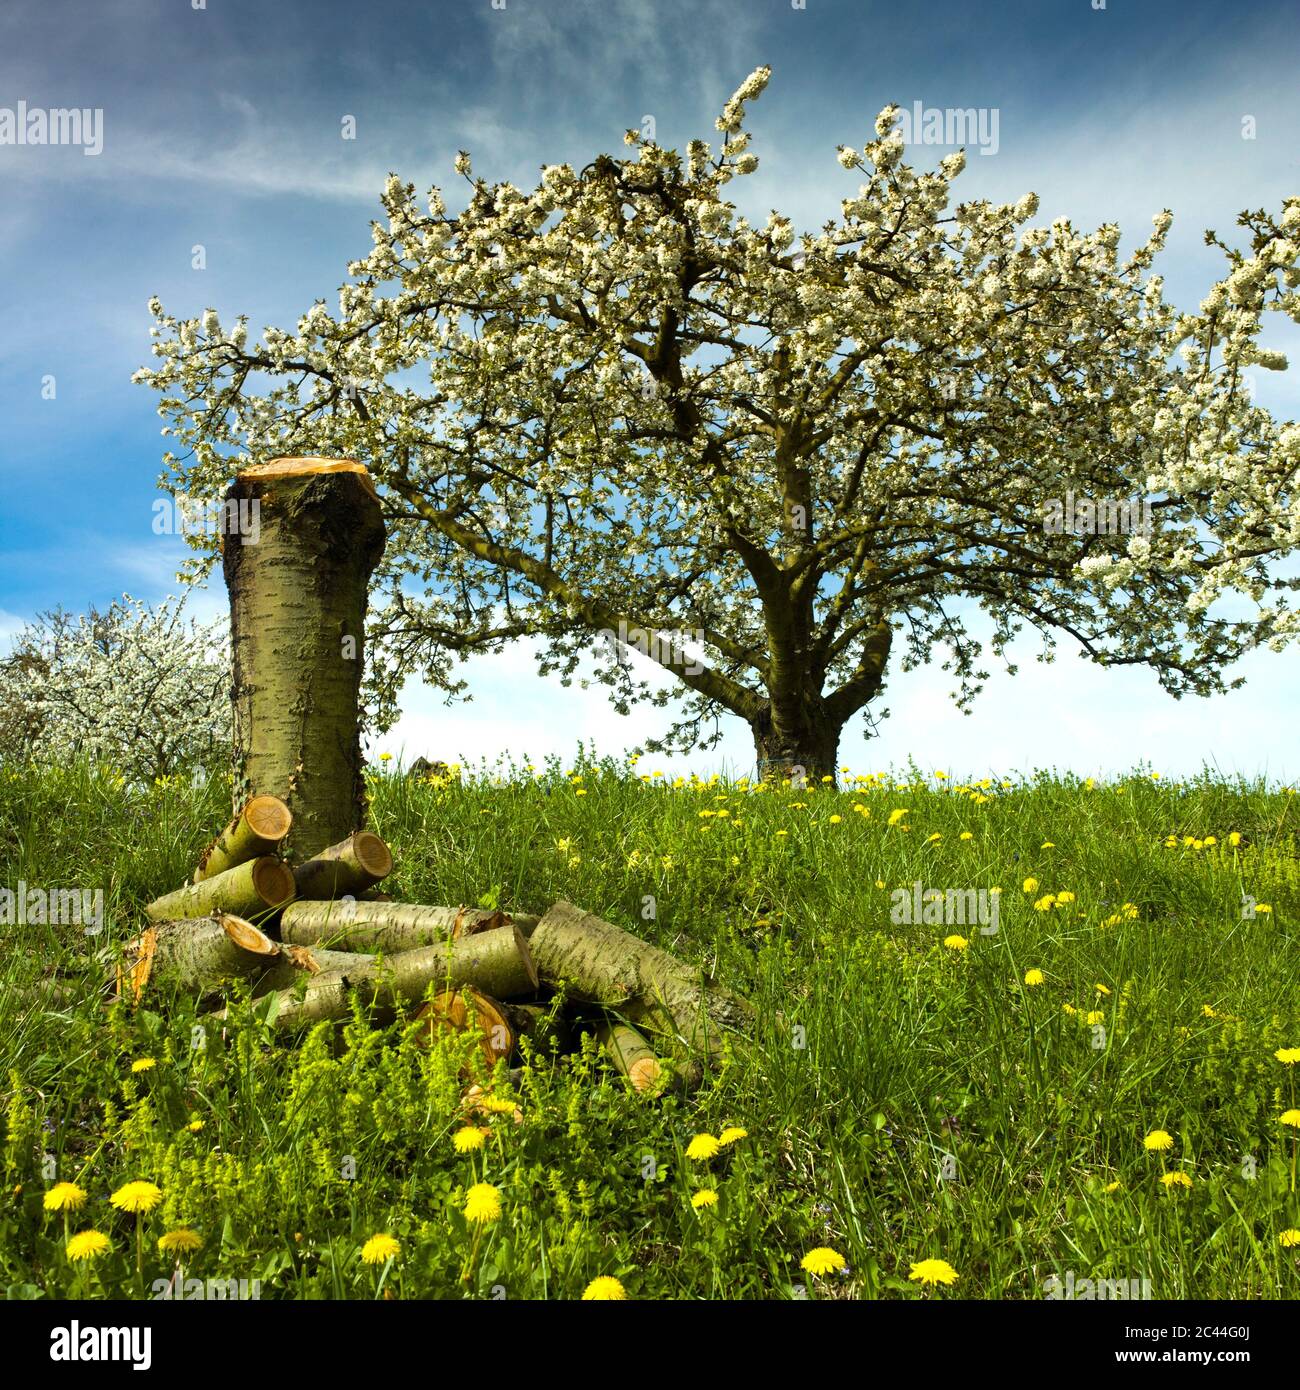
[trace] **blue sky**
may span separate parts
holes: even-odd
[[[1235,214],[1299,192],[1300,27],[1291,4],[1089,0],[903,5],[776,0],[525,0],[400,3],[192,0],[8,0],[0,14],[0,106],[103,108],[103,150],[0,145],[0,602],[0,643],[39,609],[102,604],[124,591],[153,600],[174,589],[180,543],[150,531],[162,443],[154,394],[128,380],[148,359],[148,296],[156,292],[170,311],[291,326],[317,296],[332,304],[347,260],[365,252],[385,175],[452,188],[454,151],[469,149],[481,174],[529,182],[540,164],[622,152],[621,132],[652,114],[661,144],[708,137],[720,106],[753,67],[770,62],[774,76],[750,121],[762,170],[744,184],[745,211],[778,207],[806,227],[834,213],[851,179],[834,161],[838,144],[862,145],[886,102],[998,110],[999,151],[970,157],[961,195],[1013,199],[1032,189],[1041,196],[1040,222],[1065,214],[1084,227],[1117,220],[1131,245],[1165,206],[1177,217],[1162,269],[1173,301],[1194,307],[1222,267],[1202,231],[1232,232]],[[1171,701],[1148,672],[1099,672],[1064,648],[1053,667],[1035,664],[1036,639],[1024,641],[1019,677],[993,677],[970,718],[953,709],[942,671],[894,674],[884,702],[893,713],[869,742],[860,720],[846,733],[842,760],[858,769],[907,761],[969,773],[1053,766],[1097,774],[1146,761],[1169,773],[1202,765],[1293,780],[1300,772],[1293,729],[1300,653],[1261,653],[1239,666],[1247,687],[1221,699]],[[408,689],[402,724],[376,746],[443,757],[570,753],[579,735],[614,754],[663,724],[655,710],[627,720],[609,710],[599,688],[566,690],[536,675],[528,649],[470,663],[473,702],[447,707],[416,685]],[[748,730],[731,719],[722,749],[657,767],[751,770]],[[1300,416],[1296,368],[1259,377],[1259,400],[1287,418]],[[1284,324],[1265,339],[1300,360],[1300,333]],[[201,614],[224,607],[220,581],[194,602]],[[205,247],[206,270],[191,268],[193,245]],[[355,117],[356,140],[340,138],[344,117]]]

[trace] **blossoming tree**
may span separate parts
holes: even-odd
[[[965,708],[1018,629],[1039,628],[1048,657],[1063,633],[1100,664],[1148,664],[1173,696],[1225,689],[1225,667],[1256,644],[1283,645],[1297,630],[1277,561],[1300,537],[1300,430],[1254,404],[1251,369],[1286,367],[1258,341],[1266,312],[1300,318],[1300,198],[1238,219],[1246,234],[1196,313],[1170,307],[1152,267],[1173,219],[1162,211],[1148,240],[1121,260],[1119,227],[1033,226],[1038,200],[953,202],[961,152],[922,172],[907,166],[891,106],[863,150],[839,149],[848,189],[839,218],[802,235],[776,211],[759,226],[727,200],[728,185],[758,168],[744,116],[770,75],[763,67],[725,105],[718,142],[691,141],[683,155],[628,131],[629,156],[545,167],[533,190],[483,180],[458,156],[468,194],[460,212],[390,176],[369,254],[351,265],[334,314],[318,301],[291,332],[270,329],[250,344],[245,317],[227,332],[214,312],[183,321],[153,302],[156,366],[136,374],[165,393],[161,410],[187,452],[164,456],[170,487],[216,493],[243,459],[284,453],[356,457],[382,485],[389,528],[375,693],[388,715],[400,676],[415,670],[456,691],[445,657],[537,637],[540,667],[569,678],[588,655],[620,707],[683,695],[684,714],[654,747],[717,739],[705,722],[726,710],[749,722],[761,760],[832,773],[843,727],[881,694],[891,656],[909,668],[941,653]],[[1045,524],[1045,510],[1067,494],[1099,505],[1141,494],[1152,523],[1120,537]],[[655,686],[624,655],[638,644],[677,680]],[[976,604],[993,620],[981,641],[962,619]]]
[[[231,721],[228,641],[225,622],[201,623],[184,617],[184,602],[170,597],[154,609],[126,594],[106,609],[75,617],[61,610],[43,615],[18,633],[9,654],[0,663],[0,757],[17,761],[33,756],[59,761],[78,754],[109,765],[129,780],[148,781],[192,769],[197,764],[223,768],[229,757]]]

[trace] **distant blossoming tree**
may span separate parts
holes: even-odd
[[[245,317],[226,332],[214,312],[178,321],[153,300],[156,366],[136,374],[163,392],[162,412],[185,451],[164,455],[168,487],[215,496],[243,460],[281,454],[353,456],[383,485],[390,528],[378,622],[380,708],[390,714],[397,680],[414,670],[455,691],[445,657],[534,636],[542,667],[569,679],[587,655],[625,713],[634,699],[668,700],[624,654],[638,645],[679,681],[686,714],[654,747],[716,739],[705,723],[726,710],[748,721],[761,761],[831,774],[842,729],[880,695],[892,655],[906,670],[940,653],[966,708],[986,678],[983,648],[953,605],[972,601],[991,618],[994,657],[1026,623],[1042,631],[1047,657],[1063,632],[1101,665],[1148,664],[1172,695],[1224,690],[1224,668],[1254,645],[1283,646],[1298,630],[1276,562],[1300,539],[1300,429],[1255,405],[1250,370],[1287,365],[1258,341],[1266,312],[1300,319],[1300,198],[1240,217],[1244,249],[1221,243],[1228,269],[1194,313],[1167,306],[1153,265],[1173,219],[1160,212],[1152,236],[1121,261],[1116,225],[1082,234],[1064,219],[1036,227],[1034,195],[1009,205],[951,201],[962,152],[921,173],[905,165],[894,106],[882,112],[865,150],[841,148],[838,161],[855,180],[837,219],[802,235],[778,212],[756,226],[726,200],[727,185],[757,168],[744,115],[769,78],[759,68],[724,107],[719,148],[694,139],[682,155],[628,131],[629,157],[546,167],[532,191],[475,177],[465,153],[455,163],[469,188],[462,212],[390,176],[369,255],[351,265],[334,314],[318,301],[291,332],[269,329],[250,345]],[[1121,535],[1074,523],[1076,498],[1098,513],[1140,495],[1150,522]]]
[[[75,617],[61,610],[42,615],[19,633],[9,654],[0,663],[0,756],[9,759],[63,759],[81,754],[115,769],[128,779],[150,781],[201,765],[225,767],[230,752],[230,675],[224,621],[204,625],[183,617],[184,601],[170,597],[154,609],[126,594],[104,610]]]

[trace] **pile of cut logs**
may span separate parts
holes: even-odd
[[[488,1062],[513,1058],[523,1037],[532,1056],[555,1055],[577,1045],[581,1032],[591,1032],[611,1063],[639,1092],[692,1083],[721,1046],[723,1032],[749,1030],[753,1013],[746,1001],[713,984],[688,964],[566,901],[557,902],[541,917],[477,908],[398,903],[375,890],[393,869],[393,856],[380,836],[363,830],[293,867],[277,853],[294,820],[288,806],[275,796],[254,795],[202,855],[192,882],[147,905],[151,925],[127,947],[117,975],[118,993],[138,1002],[150,987],[165,984],[200,996],[217,1009],[234,982],[246,982],[255,996],[271,996],[267,1015],[276,1029],[288,1031],[349,1016],[358,997],[379,1024],[402,1018],[425,1037],[447,1030],[477,1033]]]

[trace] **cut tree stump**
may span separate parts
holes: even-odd
[[[225,500],[257,509],[259,533],[256,545],[234,535],[223,537],[223,571],[230,598],[234,725],[234,811],[256,793],[272,793],[285,801],[294,819],[282,851],[291,862],[301,863],[365,825],[366,800],[359,732],[359,694],[364,658],[364,622],[369,578],[383,551],[385,540],[381,504],[365,466],[352,460],[284,458],[252,466],[238,475]]]
[[[437,983],[443,988],[458,989],[467,985],[497,1000],[534,994],[540,981],[526,940],[515,925],[509,925],[443,945],[430,946],[389,956],[350,955],[347,970],[332,970],[313,977],[300,997],[296,989],[276,991],[265,997],[275,1000],[275,1024],[286,1029],[342,1018],[349,1014],[354,991],[367,1003],[386,1009],[421,1000],[430,984]]]
[[[509,1058],[514,1049],[516,1039],[504,1005],[477,990],[466,988],[461,990],[447,989],[419,1009],[412,1020],[418,1039],[427,1045],[435,1034],[446,1032],[477,1032],[480,1036],[480,1047],[489,1067],[493,1067],[498,1059]]]
[[[368,831],[357,831],[339,843],[327,847],[293,870],[297,897],[310,900],[332,900],[346,896],[353,897],[373,887],[392,871],[393,857],[388,847],[380,837]]]
[[[125,961],[118,974],[118,994],[130,993],[137,1002],[150,980],[166,981],[185,989],[209,989],[224,981],[256,976],[278,957],[281,948],[255,925],[233,914],[219,912],[210,917],[157,922],[125,947]]]
[[[367,901],[363,900],[335,902],[306,901],[301,897],[281,915],[280,939],[300,945],[321,945],[343,950],[393,953],[454,939],[517,922],[535,924],[537,919],[516,919],[502,912],[485,909]]]
[[[258,795],[249,800],[221,834],[203,852],[193,878],[194,883],[201,882],[251,859],[275,854],[292,826],[292,816],[288,808],[279,798],[268,795]]]
[[[277,857],[263,856],[245,862],[201,882],[187,885],[161,897],[146,906],[145,913],[153,921],[202,917],[218,911],[258,921],[293,899],[295,892],[294,878],[290,867]]]
[[[549,984],[565,983],[571,998],[618,1008],[619,1013],[637,1027],[676,1034],[692,1047],[702,1046],[712,1053],[720,1049],[723,1031],[749,1031],[753,1024],[753,1009],[746,1001],[706,980],[701,972],[639,938],[565,901],[556,903],[527,935],[540,975]]]

